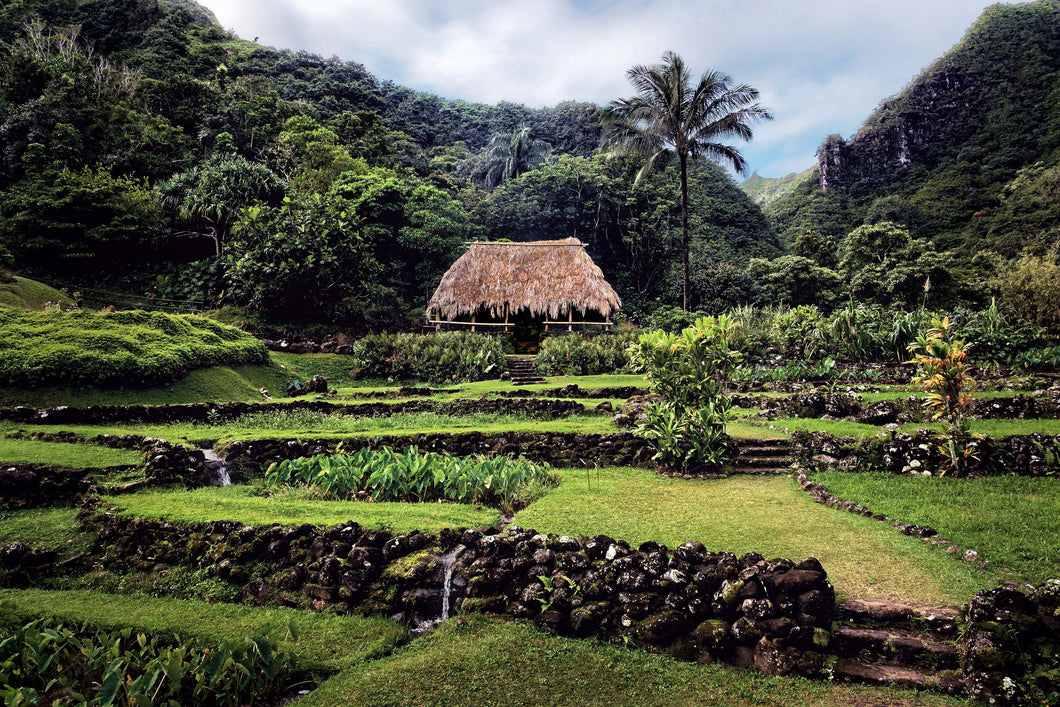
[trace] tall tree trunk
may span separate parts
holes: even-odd
[[[689,312],[689,288],[690,284],[689,265],[689,243],[688,210],[687,163],[687,154],[679,153],[681,188],[681,210],[682,232],[682,287],[683,309]]]

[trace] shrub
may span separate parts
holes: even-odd
[[[645,407],[645,419],[638,424],[635,434],[654,441],[657,451],[655,459],[669,465],[687,466],[690,462],[717,466],[726,461],[731,451],[725,428],[732,402],[722,392],[720,380],[731,372],[742,356],[731,347],[731,338],[737,326],[728,316],[716,317],[703,317],[677,335],[659,331],[642,334],[631,350],[633,364],[645,372],[653,393],[661,397],[661,402],[654,402]]]
[[[919,366],[919,373],[914,379],[914,383],[921,384],[927,393],[923,406],[934,412],[933,419],[943,420],[946,426],[943,436],[944,442],[940,447],[956,474],[963,476],[974,453],[973,441],[982,437],[970,432],[968,417],[971,411],[975,381],[967,374],[967,347],[964,341],[957,339],[949,318],[933,321],[932,328],[919,336],[909,350],[915,354],[913,361]]]
[[[501,339],[483,334],[464,332],[439,332],[424,335],[406,334],[383,334],[366,336],[353,344],[351,377],[438,382],[465,380],[472,381],[496,378],[507,368]]]
[[[590,375],[619,373],[630,370],[629,346],[636,341],[637,333],[631,331],[614,333],[580,333],[555,336],[544,339],[536,360],[538,368],[546,375]]]
[[[192,369],[217,365],[236,365],[266,363],[269,357],[264,345],[252,335],[201,316],[135,311],[95,314],[83,311],[69,312],[52,311],[38,312],[0,307],[0,385],[35,387],[50,384],[117,386],[149,386],[171,382]]]

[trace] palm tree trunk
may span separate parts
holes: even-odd
[[[688,210],[687,161],[687,154],[679,153],[681,188],[681,210],[682,232],[682,287],[683,309],[689,312],[689,287],[690,283],[689,266],[689,243]]]

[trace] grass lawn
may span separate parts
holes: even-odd
[[[694,705],[835,705],[855,707],[968,704],[962,701],[936,695],[844,685],[794,678],[772,678],[754,670],[680,662],[642,651],[552,636],[524,623],[508,623],[475,616],[447,622],[429,637],[417,640],[388,657],[353,667],[335,676],[298,703],[298,707],[467,705],[604,707]]]
[[[366,527],[389,528],[400,533],[415,529],[429,531],[444,527],[480,527],[496,524],[500,513],[494,509],[449,503],[403,503],[328,501],[311,500],[305,490],[295,489],[283,491],[273,497],[251,496],[246,486],[200,488],[192,491],[174,490],[154,490],[116,497],[104,497],[105,501],[120,507],[129,515],[144,516],[182,522],[229,520],[249,525],[264,525],[275,523],[290,525],[310,523],[324,528],[352,520]]]
[[[144,463],[143,457],[138,451],[115,449],[85,444],[61,443],[15,439],[0,437],[0,463],[47,463],[54,466],[73,468],[102,468],[129,465],[139,465]]]
[[[978,479],[927,478],[877,474],[828,472],[815,475],[814,479],[843,499],[862,503],[873,510],[904,521],[933,527],[945,538],[967,549],[974,549],[993,563],[1013,571],[1019,580],[1035,584],[1050,578],[1060,577],[1060,478],[995,477]]]
[[[280,643],[281,648],[290,652],[302,670],[333,672],[387,654],[407,639],[407,632],[399,623],[379,617],[344,616],[282,608],[258,608],[224,603],[212,604],[190,600],[165,599],[141,595],[112,595],[86,591],[7,590],[0,590],[0,603],[11,602],[5,612],[23,622],[40,617],[54,617],[77,624],[85,623],[108,629],[129,627],[147,633],[174,633],[186,638],[197,638],[210,641],[240,639],[266,627],[283,627],[293,623],[296,628],[296,636],[289,633]]]
[[[712,481],[668,479],[642,469],[607,468],[589,473],[590,490],[584,470],[563,470],[564,483],[515,516],[518,525],[540,531],[589,536],[600,533],[636,544],[653,539],[672,547],[697,539],[712,551],[758,552],[769,558],[782,556],[797,561],[812,555],[820,559],[841,596],[950,604],[964,603],[977,591],[987,586],[997,574],[975,569],[918,540],[906,537],[880,522],[817,505],[787,477],[734,477]]]

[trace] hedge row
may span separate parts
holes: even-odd
[[[637,341],[640,331],[588,334],[578,333],[545,338],[537,356],[537,365],[545,375],[595,375],[628,372],[630,364],[628,348]]]
[[[157,312],[129,311],[99,314],[82,311],[68,312],[35,312],[0,306],[0,385],[32,388],[51,384],[137,387],[164,384],[179,378],[191,369],[219,365],[259,364],[267,362],[267,351],[261,342],[247,333],[204,317]]]
[[[353,343],[351,378],[359,378],[428,381],[432,383],[483,380],[497,378],[507,368],[502,339],[482,334],[466,332],[439,332],[424,335],[406,334],[384,334],[367,336]]]

